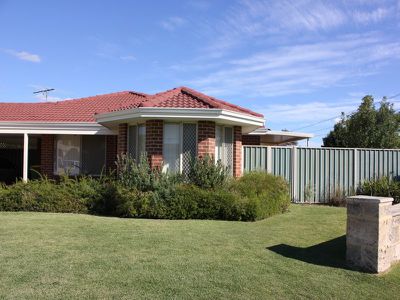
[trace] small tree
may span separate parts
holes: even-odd
[[[388,102],[386,98],[381,99],[379,110],[375,108],[373,96],[365,96],[356,112],[349,115],[342,114],[340,121],[335,124],[333,130],[323,139],[324,147],[341,147],[364,148],[400,148],[400,143],[399,129],[400,125],[400,115],[394,109],[392,103]]]

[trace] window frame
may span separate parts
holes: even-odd
[[[197,157],[198,153],[198,122],[186,122],[180,121],[182,122],[164,122],[163,127],[163,142],[162,140],[163,146],[163,158],[164,156],[164,139],[165,125],[167,124],[171,124],[178,125],[179,127],[179,173],[182,174],[183,170],[183,130],[184,124],[191,124],[196,126],[196,132],[195,139],[196,143],[195,152],[194,156]],[[163,169],[163,173],[164,172],[168,171]]]
[[[233,171],[233,158],[234,152],[233,154],[234,146],[234,127],[232,126],[220,124],[216,124],[215,129],[215,153],[216,155],[217,153],[217,137],[218,127],[222,128],[220,137],[221,143],[221,151],[219,152],[218,153],[221,157],[222,158],[218,158],[215,154],[215,156],[214,160],[216,164],[220,159],[222,164],[226,167],[230,167],[230,168],[229,172],[232,173]],[[228,128],[232,129],[231,139],[232,141],[231,145],[232,149],[232,158],[231,165],[226,166],[224,163],[224,159],[226,156],[225,151],[226,151],[225,147],[226,143],[226,134],[225,129]]]
[[[145,123],[139,123],[135,124],[128,124],[127,145],[128,152],[132,157],[132,153],[130,153],[131,144],[132,142],[130,138],[131,137],[131,133],[132,127],[134,127],[136,132],[135,133],[134,151],[135,151],[133,159],[137,161],[139,161],[141,154],[140,152],[139,154],[139,135],[140,127],[144,128],[144,152],[142,153],[146,153],[146,142],[147,138],[146,125]]]
[[[78,172],[75,174],[69,176],[79,176],[83,174],[82,172],[83,164],[83,139],[84,135],[70,134],[56,134],[54,139],[54,143],[53,147],[54,151],[53,158],[53,175],[59,176],[64,175],[65,175],[65,171],[64,169],[63,173],[58,171],[58,150],[57,143],[59,138],[65,136],[78,136],[79,138],[79,154],[80,152],[79,163]],[[100,135],[103,137],[104,141],[104,157],[103,166],[106,166],[107,162],[107,147],[106,136],[104,135]],[[94,176],[101,176],[101,172],[98,174],[89,174],[87,175]]]

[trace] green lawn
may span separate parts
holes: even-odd
[[[223,298],[227,299],[252,298],[398,298],[400,294],[400,267],[394,267],[391,272],[383,276],[370,275],[346,269],[344,260],[345,244],[345,209],[319,206],[291,206],[289,213],[253,223],[214,221],[175,221],[108,218],[84,215],[36,213],[0,213],[0,299],[7,298],[117,298],[187,298]]]

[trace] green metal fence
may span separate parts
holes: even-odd
[[[316,148],[248,146],[243,146],[243,166],[244,172],[257,170],[266,171],[285,178],[289,183],[293,202],[304,202],[323,203],[336,196],[354,194],[358,186],[365,180],[384,176],[395,177],[400,176],[400,150],[394,149],[367,149],[345,148]]]

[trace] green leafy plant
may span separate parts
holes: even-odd
[[[281,177],[276,176],[263,172],[251,172],[244,175],[236,181],[232,182],[231,189],[243,197],[247,198],[250,204],[251,205],[256,207],[257,213],[256,219],[262,219],[272,215],[285,212],[288,208],[290,204],[289,184]]]
[[[358,194],[376,196],[393,197],[395,203],[400,203],[400,182],[385,176],[383,177],[377,178],[365,181],[360,186],[357,191]]]
[[[203,158],[197,158],[192,161],[187,180],[190,183],[202,188],[212,188],[212,189],[223,186],[226,182],[229,176],[228,168],[222,165],[221,160],[216,163],[214,161],[211,157],[207,155]]]

